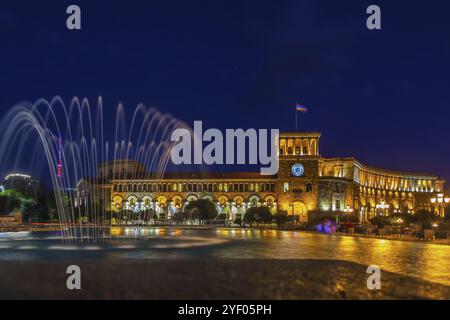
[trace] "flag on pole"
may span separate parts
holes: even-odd
[[[297,103],[296,106],[296,111],[299,111],[305,113],[307,112],[307,108],[306,107],[301,105]]]

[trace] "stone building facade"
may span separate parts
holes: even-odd
[[[94,202],[113,212],[128,210],[139,212],[150,209],[154,210],[160,219],[167,219],[191,201],[198,199],[207,199],[213,201],[217,207],[219,213],[225,213],[231,221],[243,215],[250,206],[268,206],[273,213],[282,211],[295,216],[302,223],[319,216],[354,214],[363,222],[377,215],[388,215],[398,212],[413,214],[420,209],[433,210],[430,199],[443,191],[445,181],[432,174],[410,173],[385,170],[363,165],[354,158],[325,158],[320,155],[319,148],[320,133],[312,132],[284,132],[279,135],[279,172],[273,176],[265,176],[258,173],[200,173],[188,174],[184,173],[159,175],[146,172],[143,166],[131,160],[122,160],[99,164],[98,175],[95,179],[82,179],[77,186],[75,205],[82,206]]]

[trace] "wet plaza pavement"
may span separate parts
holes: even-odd
[[[35,285],[44,289],[48,284],[48,296],[65,297],[69,294],[65,288],[65,266],[72,264],[80,265],[86,278],[86,288],[97,282],[96,289],[85,290],[81,297],[122,298],[264,298],[305,299],[414,298],[434,298],[445,299],[450,297],[450,246],[427,243],[350,237],[346,236],[270,230],[230,229],[213,229],[201,230],[178,228],[120,228],[112,231],[109,240],[95,240],[85,243],[62,242],[56,235],[4,234],[0,237],[0,266],[3,271],[8,271],[11,277],[2,279],[0,283],[1,292],[10,296],[33,294]],[[378,265],[382,271],[382,290],[373,291],[366,289],[367,265]],[[133,293],[126,290],[127,282],[137,288]],[[10,281],[14,280],[17,291],[12,290]],[[216,286],[213,290],[205,281]],[[55,288],[56,283],[64,285]],[[179,285],[185,289],[175,289]]]

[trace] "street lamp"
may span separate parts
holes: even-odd
[[[347,218],[347,224],[349,221],[349,215],[353,212],[353,208],[349,208],[351,207],[347,205],[343,210]]]
[[[444,217],[444,210],[448,205],[450,201],[450,199],[449,197],[445,197],[443,193],[438,193],[436,197],[433,197],[430,199],[432,204],[435,208],[439,216]]]

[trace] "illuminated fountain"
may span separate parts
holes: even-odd
[[[102,205],[87,203],[84,209],[76,200],[76,193],[72,191],[79,181],[88,179],[93,192],[92,196],[96,197],[101,190],[95,187],[102,179],[110,178],[97,173],[98,163],[103,163],[105,172],[114,172],[112,180],[124,178],[114,166],[123,159],[134,160],[144,166],[145,171],[137,170],[128,174],[127,179],[147,178],[152,179],[162,178],[168,164],[172,143],[169,138],[174,129],[187,126],[170,115],[161,113],[154,108],[147,109],[142,103],[136,107],[130,120],[126,118],[123,105],[119,104],[112,114],[103,106],[102,97],[98,98],[96,106],[92,107],[87,99],[74,98],[67,107],[61,97],[56,97],[49,101],[41,99],[34,103],[22,102],[15,106],[5,115],[0,124],[0,168],[15,167],[25,162],[30,171],[43,170],[48,171],[55,194],[57,211],[61,229],[66,230],[61,234],[64,240],[83,239],[103,239],[103,231],[98,227],[87,228],[84,219],[95,226],[105,225],[109,221],[106,202]],[[111,200],[104,196],[104,202]]]

